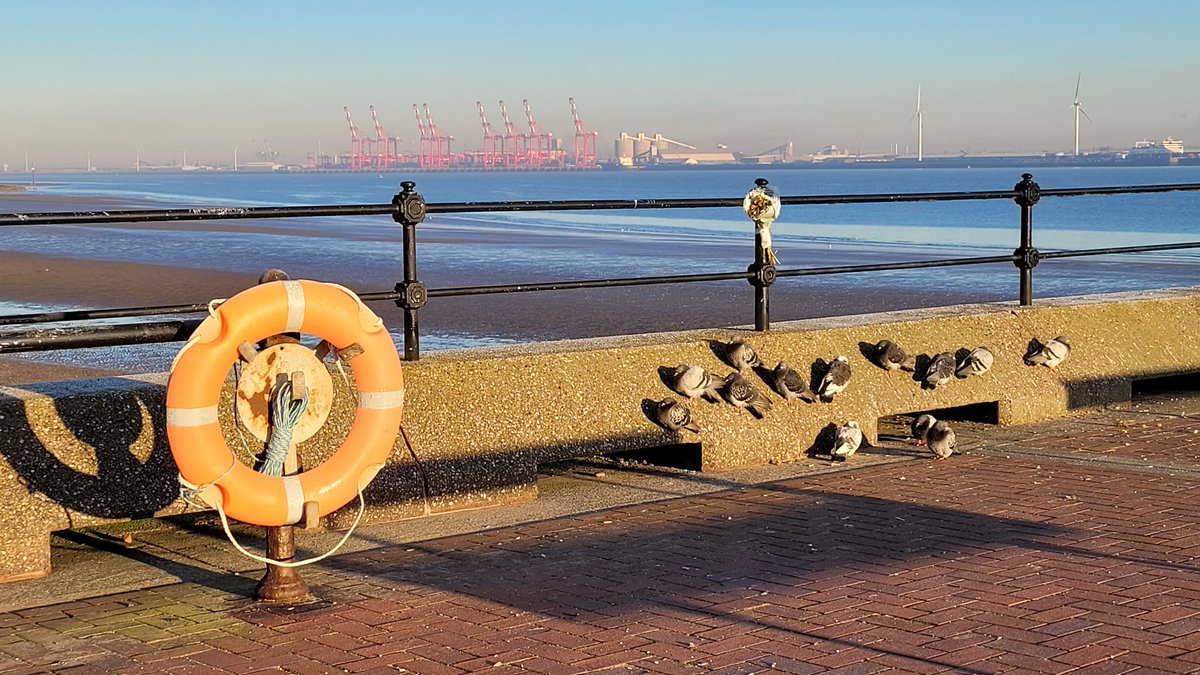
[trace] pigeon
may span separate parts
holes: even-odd
[[[912,438],[916,439],[916,445],[925,447],[927,432],[938,422],[933,416],[928,414],[923,414],[914,419],[911,425],[911,430]]]
[[[732,372],[725,379],[724,393],[728,402],[736,407],[749,409],[761,418],[772,406],[771,401],[765,396],[748,380],[736,372]]]
[[[748,342],[741,340],[736,340],[726,344],[726,354],[730,365],[738,370],[739,373],[744,372],[747,367],[754,368],[762,365],[762,362],[752,346]]]
[[[826,400],[831,400],[836,394],[845,390],[851,377],[851,366],[846,356],[838,356],[829,366],[827,371],[818,387],[817,393]]]
[[[859,448],[862,442],[863,438],[862,432],[857,422],[850,421],[838,428],[833,448],[830,453],[832,457],[846,459],[853,455]]]
[[[773,371],[774,386],[786,402],[799,399],[811,404],[816,401],[816,397],[809,388],[803,377],[798,372],[787,365],[785,361],[781,360]]]
[[[1033,352],[1025,357],[1025,363],[1032,366],[1043,365],[1055,369],[1070,356],[1071,348],[1069,340],[1064,336],[1059,336],[1041,345],[1040,349]]]
[[[685,429],[694,433],[699,433],[700,429],[691,418],[690,410],[683,404],[670,397],[666,397],[657,403],[657,420],[662,426],[671,431],[677,431],[681,429]]]
[[[924,380],[925,384],[931,388],[935,388],[950,381],[954,375],[956,367],[956,363],[954,355],[949,352],[943,352],[936,355],[928,366]]]
[[[956,453],[956,437],[954,432],[946,422],[942,421],[937,421],[929,430],[927,434],[928,446],[937,459],[945,459]]]
[[[982,375],[990,370],[992,366],[994,358],[992,352],[986,347],[980,346],[970,352],[958,367],[955,374],[960,378],[967,378],[976,375]]]
[[[900,369],[911,371],[915,370],[914,360],[906,354],[904,350],[897,344],[885,338],[876,344],[872,353],[872,361],[881,367],[889,374],[893,371]]]
[[[674,371],[672,386],[675,391],[691,400],[699,396],[709,400],[718,400],[717,391],[724,386],[724,380],[710,373],[702,367],[685,364],[681,364]]]

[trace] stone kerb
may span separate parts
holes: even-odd
[[[1129,399],[1133,380],[1200,371],[1200,292],[1189,289],[1047,300],[1030,309],[999,303],[779,323],[768,333],[720,329],[572,341],[434,354],[405,366],[407,398],[404,427],[413,447],[398,437],[389,463],[368,490],[367,522],[384,522],[436,512],[536,498],[537,463],[566,458],[683,443],[695,444],[703,471],[802,459],[831,423],[858,420],[871,444],[882,416],[995,402],[1000,424],[1022,424]],[[48,574],[51,531],[183,512],[163,422],[164,374],[0,388],[0,581]],[[690,405],[701,432],[673,434],[658,427],[647,414],[649,404],[670,394],[661,372],[689,362],[724,375],[723,344],[738,337],[750,340],[770,368],[783,358],[807,376],[841,354],[850,360],[854,372],[849,388],[832,402],[785,404],[772,392],[773,409],[762,419],[728,405],[695,401]],[[866,360],[862,347],[889,338],[916,356],[988,346],[997,356],[991,373],[927,391],[908,373],[887,374]],[[339,445],[355,413],[344,380],[334,372],[337,402],[326,427],[299,448],[302,465],[315,466]],[[1055,371],[1027,366],[1021,361],[1032,338],[1047,339],[1067,334],[1075,345],[1070,360]],[[261,447],[234,425],[231,381],[220,408],[229,446],[246,462]],[[325,521],[334,528],[348,525],[353,510],[344,509]],[[769,388],[759,375],[748,375],[764,391]]]

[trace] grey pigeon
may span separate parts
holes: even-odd
[[[925,446],[927,441],[927,432],[938,422],[933,416],[928,414],[923,414],[914,419],[911,425],[911,430],[912,438],[916,439],[917,446]]]
[[[994,357],[991,351],[986,347],[980,346],[970,352],[959,365],[956,371],[956,375],[961,378],[966,378],[977,375],[982,375],[989,371],[993,365]]]
[[[762,362],[752,346],[747,342],[743,340],[736,340],[726,344],[726,354],[730,365],[735,368],[741,373],[750,368],[761,366]]]
[[[723,392],[727,401],[736,407],[749,409],[760,417],[772,408],[772,402],[765,396],[748,380],[735,371],[726,376]]]
[[[798,372],[787,365],[785,361],[781,360],[774,369],[773,376],[775,387],[786,402],[799,399],[811,404],[816,401],[816,397],[810,389],[804,379]]]
[[[827,371],[818,387],[817,393],[824,399],[830,400],[837,394],[845,390],[852,375],[850,363],[845,356],[838,356],[829,366]]]
[[[687,406],[670,397],[666,397],[657,403],[657,420],[662,426],[671,431],[677,431],[681,429],[685,429],[694,433],[699,433],[700,429],[692,420],[690,411]]]
[[[928,445],[932,453],[939,459],[944,459],[949,457],[956,452],[956,437],[954,432],[946,422],[942,421],[938,421],[930,429],[927,435]]]
[[[838,428],[834,444],[830,454],[834,457],[845,459],[853,455],[859,448],[862,442],[863,438],[862,432],[857,422],[850,421]]]
[[[1059,336],[1045,343],[1037,350],[1025,357],[1025,363],[1032,366],[1042,365],[1055,369],[1070,356],[1071,348],[1069,340],[1064,336]]]
[[[878,342],[874,347],[871,360],[890,374],[892,371],[903,369],[911,372],[916,369],[913,358],[909,357],[899,345],[889,340],[885,339]]]
[[[956,363],[954,355],[949,352],[943,352],[938,354],[934,357],[927,370],[924,380],[925,384],[931,388],[935,388],[948,382],[953,378],[956,368]]]
[[[672,382],[672,386],[677,392],[690,400],[700,396],[710,400],[719,400],[717,392],[724,384],[724,380],[710,373],[702,367],[685,364],[681,364],[675,369]]]

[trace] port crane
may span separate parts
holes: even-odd
[[[354,170],[360,170],[366,167],[370,160],[371,152],[370,146],[371,142],[368,138],[361,136],[357,127],[352,119],[351,113],[348,106],[344,106],[344,112],[346,121],[350,131],[351,137],[350,169]]]
[[[492,168],[495,164],[497,160],[497,150],[503,140],[496,135],[491,125],[486,116],[483,105],[481,101],[477,101],[476,103],[484,135],[483,163],[485,167]]]
[[[568,99],[575,127],[575,166],[580,168],[593,167],[597,165],[596,141],[599,136],[598,132],[588,131],[579,115],[574,98]]]
[[[514,125],[510,118],[504,101],[500,100],[499,105],[506,134],[502,138],[502,147],[506,168],[515,168],[522,165],[527,157],[527,138],[523,135],[517,133]]]
[[[374,168],[381,170],[388,169],[400,162],[399,144],[402,140],[399,136],[389,137],[385,128],[381,124],[375,109],[372,104],[369,108],[376,134],[374,158]]]
[[[430,139],[431,161],[431,168],[445,168],[450,166],[452,162],[451,143],[455,138],[451,135],[444,135],[440,133],[438,128],[432,119],[428,104],[422,104],[424,112],[426,125]]]
[[[412,107],[417,122],[419,135],[419,166],[422,168],[430,168],[432,161],[432,144],[430,132],[423,120],[418,105],[414,103]]]

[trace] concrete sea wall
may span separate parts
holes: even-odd
[[[1025,309],[1006,302],[779,323],[765,334],[741,329],[714,329],[437,353],[405,366],[407,400],[404,427],[412,447],[398,437],[389,463],[367,491],[367,523],[536,498],[537,464],[577,456],[690,444],[703,471],[804,459],[806,452],[820,445],[831,423],[857,420],[872,443],[881,417],[984,403],[994,404],[999,425],[1034,422],[1129,399],[1133,381],[1200,371],[1200,290],[1171,290],[1045,300]],[[184,511],[164,427],[165,374],[0,388],[0,582],[49,574],[51,532]],[[652,402],[671,394],[663,375],[680,363],[695,364],[724,375],[723,345],[736,337],[751,341],[769,368],[783,358],[807,377],[841,354],[849,359],[854,372],[848,388],[831,402],[785,404],[771,391],[774,408],[761,419],[731,405],[694,401],[690,406],[701,433],[665,431],[647,414]],[[887,337],[919,357],[988,345],[996,357],[989,374],[926,390],[908,373],[887,374],[867,360],[863,348]],[[326,426],[299,448],[302,466],[315,466],[339,445],[354,416],[346,381],[334,372],[337,403]],[[1055,370],[1023,364],[1031,339],[1045,339],[1066,334],[1074,345],[1070,360]],[[262,447],[252,436],[235,429],[231,386],[226,387],[221,413],[228,443],[245,462]],[[351,506],[325,519],[329,527],[345,527],[356,513]],[[752,382],[770,392],[759,375],[749,375]]]

